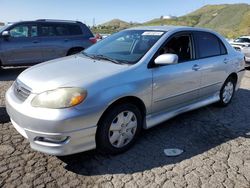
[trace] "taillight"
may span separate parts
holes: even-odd
[[[91,37],[90,39],[89,37],[89,41],[93,43],[93,44],[97,42],[97,39],[95,37]]]

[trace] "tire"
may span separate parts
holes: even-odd
[[[120,104],[110,109],[104,116],[100,122],[98,126],[96,138],[97,144],[97,149],[103,153],[108,154],[117,154],[122,153],[128,150],[134,144],[140,133],[142,129],[143,120],[142,115],[138,107],[132,104]]]
[[[235,92],[236,83],[235,79],[234,79],[231,77],[229,77],[225,82],[222,87],[220,91],[220,101],[218,103],[219,106],[224,107],[231,103],[233,97]]]

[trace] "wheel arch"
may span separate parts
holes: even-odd
[[[144,103],[140,98],[133,96],[125,96],[127,97],[123,97],[116,100],[109,105],[102,114],[97,124],[98,127],[100,124],[100,123],[107,113],[114,107],[118,105],[128,103],[136,105],[139,109],[142,114],[142,117],[145,118],[146,112],[146,107]]]
[[[230,78],[232,78],[235,82],[236,85],[238,81],[238,77],[237,73],[234,72],[232,73],[228,76],[226,80]]]

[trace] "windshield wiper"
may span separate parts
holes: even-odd
[[[101,59],[106,60],[112,62],[116,64],[125,64],[121,62],[107,56],[105,56],[100,54],[98,55],[93,55],[93,57],[97,59]]]
[[[92,55],[85,53],[87,52],[83,52],[81,53],[87,57],[92,58],[90,59],[94,59],[96,58]]]

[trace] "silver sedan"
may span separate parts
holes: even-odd
[[[30,68],[21,73],[6,94],[6,107],[14,127],[25,137],[29,140],[31,148],[46,153],[54,155],[67,155],[97,148],[102,152],[114,154],[124,152],[133,145],[143,129],[148,129],[181,113],[202,107],[216,102],[221,106],[228,106],[238,88],[244,73],[245,62],[243,54],[235,51],[227,41],[219,34],[209,30],[199,28],[159,26],[161,27],[143,27],[130,29],[119,32],[106,38],[82,52],[76,55],[50,61]]]

